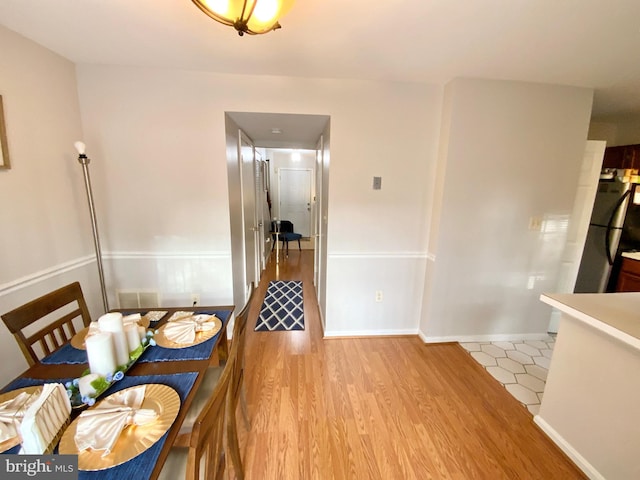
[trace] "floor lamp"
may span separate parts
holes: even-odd
[[[108,301],[105,284],[100,243],[99,238],[91,184],[88,166],[91,160],[85,155],[85,144],[79,140],[73,144],[79,153],[78,161],[82,165],[89,209],[91,219],[96,257],[97,264],[101,288],[103,303],[105,312],[109,311]]]

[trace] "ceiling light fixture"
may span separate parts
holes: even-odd
[[[278,21],[292,6],[294,0],[192,0],[200,10],[213,19],[223,24],[234,27],[242,37],[245,33],[252,35],[263,34],[281,27]]]

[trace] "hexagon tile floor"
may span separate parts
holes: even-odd
[[[460,343],[462,347],[498,381],[519,401],[534,415],[538,413],[543,394],[549,366],[555,341],[554,337],[550,336],[543,340],[529,341],[471,342]]]

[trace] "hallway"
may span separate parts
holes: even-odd
[[[246,384],[251,429],[248,435],[239,415],[239,424],[246,477],[255,480],[305,479],[493,479],[568,479],[585,477],[534,424],[530,414],[458,344],[425,345],[417,336],[331,339],[324,340],[313,285],[313,251],[292,249],[289,258],[281,261],[277,271],[272,261],[257,289],[250,311],[247,331]],[[269,280],[303,280],[305,331],[253,332],[255,323]]]

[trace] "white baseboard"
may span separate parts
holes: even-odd
[[[384,330],[374,331],[370,330],[352,331],[324,331],[324,338],[333,337],[365,337],[388,336],[396,336],[415,335],[419,332],[415,329],[411,329],[409,330]]]
[[[534,415],[534,421],[543,431],[589,478],[595,480],[606,480],[604,476],[597,470],[578,452],[552,427],[539,415]]]
[[[470,342],[489,342],[506,341],[529,340],[542,340],[546,339],[550,336],[546,333],[534,334],[500,334],[478,335],[464,335],[442,336],[426,336],[420,331],[418,334],[424,343],[431,343]]]

